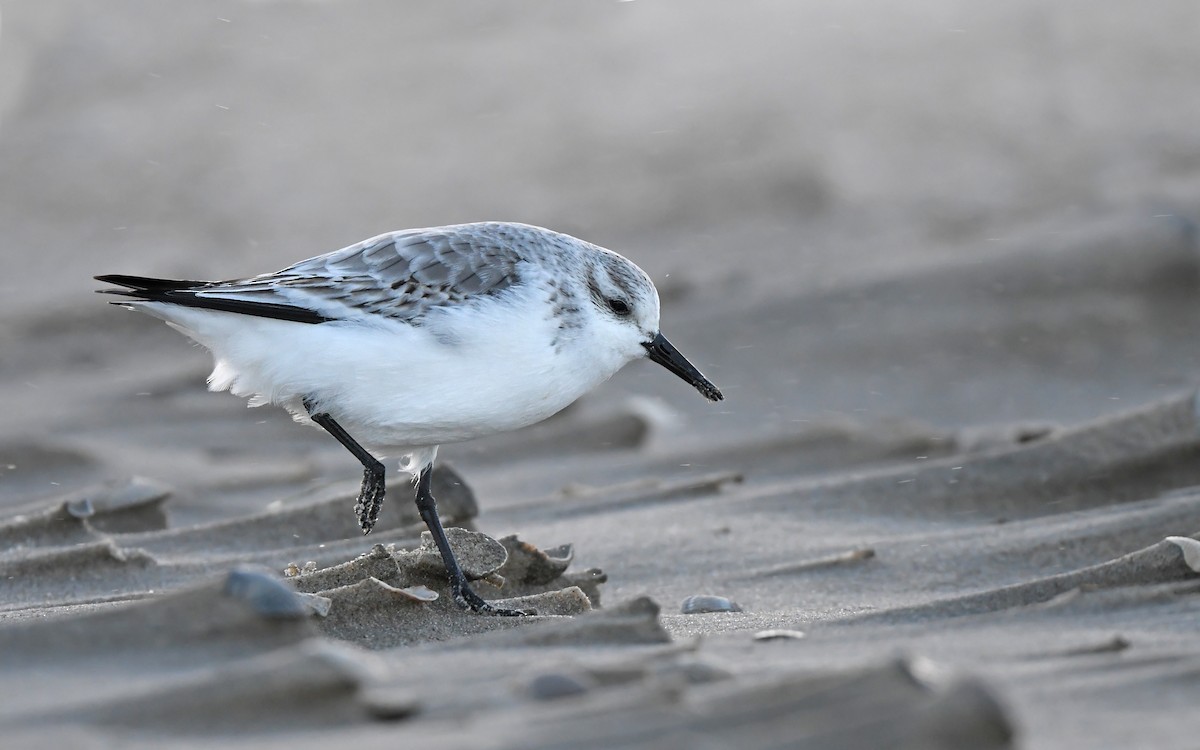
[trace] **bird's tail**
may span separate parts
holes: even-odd
[[[178,303],[178,293],[191,290],[211,284],[207,281],[163,279],[119,274],[94,276],[98,281],[123,287],[122,289],[101,289],[99,293],[128,297],[141,301],[157,301]],[[112,304],[125,304],[119,301]]]
[[[131,306],[131,302],[160,302],[185,307],[220,311],[311,324],[326,322],[330,319],[310,309],[271,299],[251,299],[244,290],[228,289],[229,282],[163,279],[116,274],[93,277],[99,281],[112,284],[125,288],[97,290],[101,293],[127,298],[111,304]]]

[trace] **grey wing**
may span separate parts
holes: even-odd
[[[249,302],[288,305],[312,310],[329,319],[351,319],[375,315],[414,323],[436,307],[498,293],[520,282],[521,243],[501,230],[481,231],[481,227],[470,226],[409,230],[381,235],[335,252],[309,259],[274,273],[214,285],[200,292],[203,296],[232,298]]]

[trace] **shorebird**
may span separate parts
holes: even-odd
[[[447,568],[453,598],[461,607],[488,614],[515,615],[523,613],[493,606],[471,589],[448,543],[430,488],[430,476],[439,446],[520,428],[552,416],[635,359],[647,357],[691,384],[710,401],[721,401],[723,394],[672,345],[659,330],[660,298],[648,275],[621,255],[565,234],[519,223],[485,222],[390,232],[275,272],[231,281],[184,281],[124,275],[101,275],[94,278],[123,288],[101,290],[124,298],[114,303],[156,316],[209,349],[215,360],[208,387],[248,398],[251,406],[277,404],[300,422],[321,426],[362,462],[364,473],[355,511],[364,534],[373,528],[385,495],[385,466],[371,450],[397,454],[416,484],[416,503]]]

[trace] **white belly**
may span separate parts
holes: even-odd
[[[530,425],[555,413],[616,372],[627,360],[596,358],[584,341],[576,340],[555,349],[552,345],[558,322],[547,318],[531,305],[492,305],[485,316],[451,313],[417,327],[390,320],[376,327],[337,322],[316,325],[149,303],[147,311],[164,318],[212,351],[216,360],[209,387],[251,398],[251,405],[277,403],[292,412],[299,421],[308,421],[301,399],[312,398],[318,410],[327,412],[360,442],[373,447],[420,447],[456,442]]]

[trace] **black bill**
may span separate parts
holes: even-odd
[[[703,395],[712,402],[723,400],[723,393],[698,370],[659,332],[651,341],[642,343],[648,352],[648,356],[651,361],[661,365],[692,385]]]

